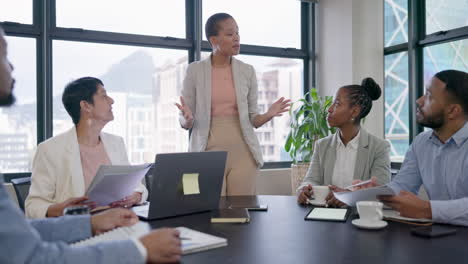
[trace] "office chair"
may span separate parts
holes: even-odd
[[[20,208],[24,211],[25,210],[24,206],[25,200],[27,197],[29,193],[29,189],[31,184],[31,177],[22,177],[24,178],[19,178],[11,179],[11,183],[12,183],[15,190]]]

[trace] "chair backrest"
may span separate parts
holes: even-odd
[[[393,179],[398,173],[401,167],[401,163],[391,162],[391,180],[393,180]]]
[[[149,202],[149,198],[151,194],[151,189],[154,176],[153,174],[154,172],[154,163],[153,165],[148,171],[145,176],[145,185],[148,191],[148,199],[147,199]]]
[[[10,182],[3,184],[5,188],[8,193],[8,195],[10,198],[19,209],[19,204],[17,198],[16,192],[14,188],[12,183]]]
[[[24,212],[24,204],[27,197],[28,196],[31,183],[31,177],[22,177],[24,178],[19,178],[11,179],[11,183],[12,183],[16,193],[19,206]]]

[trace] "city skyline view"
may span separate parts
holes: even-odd
[[[114,118],[102,131],[122,136],[126,144],[130,163],[137,164],[154,161],[155,153],[184,152],[188,150],[188,132],[180,127],[178,120],[179,111],[174,105],[179,99],[188,59],[184,52],[176,51],[171,55],[161,56],[161,60],[157,60],[158,53],[157,49],[141,48],[130,49],[126,47],[115,54],[128,55],[108,66],[107,71],[96,76],[102,80],[106,89],[115,102],[113,106]],[[302,61],[300,60],[239,55],[238,59],[254,64],[257,73],[258,87],[258,106],[261,113],[265,112],[271,104],[281,96],[297,100],[301,97],[301,90],[296,87],[302,87]],[[36,144],[35,100],[27,103],[19,103],[13,108],[0,111],[0,118],[10,125],[0,131],[4,135],[13,134],[23,130],[24,136],[15,145],[18,160],[13,167],[3,164],[2,172],[29,170]],[[289,156],[284,150],[283,144],[289,130],[289,115],[285,114],[256,130],[261,146],[265,161],[275,161],[290,160]],[[84,76],[93,76],[88,69],[76,69],[72,67],[67,75],[54,73],[54,86],[53,109],[53,135],[62,133],[73,127],[71,119],[63,107],[61,100],[61,92],[66,83]],[[111,45],[67,42],[56,42],[54,46],[58,57],[63,58],[61,51],[80,47],[80,49],[106,49]],[[88,60],[84,55],[77,58],[66,55],[66,60]],[[56,62],[55,67],[62,69],[60,62]],[[13,149],[9,148],[11,158]],[[203,53],[204,58],[210,53]],[[16,122],[21,119],[25,122]]]

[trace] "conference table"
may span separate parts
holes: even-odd
[[[458,232],[454,235],[431,239],[414,236],[409,232],[414,226],[402,223],[388,221],[388,226],[380,230],[362,230],[352,225],[351,220],[359,217],[353,212],[346,222],[310,221],[303,220],[305,216],[314,206],[302,206],[297,204],[295,196],[265,196],[251,196],[263,204],[268,204],[268,211],[250,211],[250,223],[242,224],[210,224],[210,213],[206,212],[154,221],[149,222],[152,228],[183,226],[228,239],[228,246],[182,256],[182,263],[287,263],[390,263],[394,264],[411,263],[468,263],[468,228],[457,226],[453,226]],[[226,205],[226,198],[222,198],[221,207]],[[235,201],[236,197],[228,197],[229,201]]]

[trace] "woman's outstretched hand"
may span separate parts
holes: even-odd
[[[180,105],[179,103],[175,103],[175,104],[181,112],[186,122],[186,124],[192,124],[193,120],[193,116],[192,112],[190,108],[185,102],[182,96],[180,96]]]
[[[271,117],[282,116],[282,113],[289,111],[289,107],[291,106],[291,101],[290,99],[286,99],[283,97],[281,97],[281,98],[271,105],[267,112]]]

